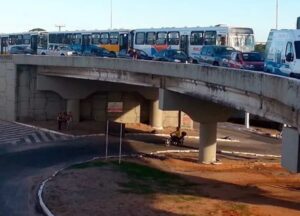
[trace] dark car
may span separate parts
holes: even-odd
[[[179,63],[185,63],[189,62],[189,59],[187,55],[182,51],[174,49],[166,49],[159,52],[155,53],[153,60],[158,61],[174,62]]]
[[[115,58],[116,56],[117,55],[113,52],[111,52],[104,48],[100,47],[93,46],[90,50],[83,53],[84,56],[95,56],[100,57]]]
[[[217,66],[224,66],[231,56],[231,53],[235,51],[235,49],[231,47],[225,46],[210,45],[206,45],[202,47],[200,54],[198,58],[198,62],[201,63],[205,63]]]
[[[12,46],[9,51],[9,54],[34,54],[34,52],[30,47],[26,46]]]
[[[240,69],[254,70],[259,71],[263,71],[264,69],[264,59],[262,54],[258,52],[242,52],[236,51],[231,54],[231,58],[228,63],[228,67]]]
[[[122,50],[118,53],[117,57],[120,58],[132,59],[134,56],[134,51],[132,50],[128,50],[124,49]],[[147,54],[147,53],[142,50],[135,49],[136,54],[136,58],[138,59],[145,60],[152,60],[153,58]]]

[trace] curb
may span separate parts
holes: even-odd
[[[143,133],[129,133],[125,135],[128,136],[154,136],[165,137],[169,137],[169,134],[159,134]],[[233,142],[238,143],[241,141],[232,139],[227,139],[217,138],[217,141],[226,142]],[[186,136],[186,138],[191,139],[198,139],[201,137],[197,136]]]
[[[42,182],[40,186],[37,194],[38,196],[38,202],[40,206],[42,209],[43,213],[47,216],[55,216],[46,205],[43,199],[42,194],[43,196],[43,191],[45,187],[46,184],[55,177],[62,171],[68,168],[68,167],[80,164],[89,162],[100,159],[106,159],[106,157],[94,157],[94,158],[87,160],[74,163],[67,166],[56,171],[48,178]],[[109,159],[113,158],[117,158],[120,156],[108,156],[107,158]],[[133,157],[135,155],[122,155],[122,157],[129,157],[129,156]]]
[[[243,155],[259,157],[279,158],[282,158],[280,157],[282,156],[278,155],[260,154],[247,152],[229,151],[222,150],[218,150],[217,153],[225,154],[236,155]],[[150,155],[156,154],[173,153],[199,153],[199,150],[167,150],[163,151],[158,151],[150,153]]]
[[[38,193],[38,200],[43,212],[46,216],[55,216],[49,209],[46,205],[42,197],[43,191],[46,184],[55,177],[62,171],[68,168],[68,167],[80,164],[89,162],[100,159],[106,159],[106,157],[94,157],[93,159],[77,162],[75,163],[67,166],[54,172],[54,174],[42,182],[39,188]],[[230,151],[219,150],[217,153],[229,154],[234,155],[243,155],[261,157],[281,158],[281,156],[277,155],[260,154],[244,152]],[[150,152],[149,155],[155,155],[167,153],[197,153],[200,151],[198,150],[166,150],[164,151],[160,151]],[[145,153],[139,153],[135,155],[122,155],[122,157],[131,157],[139,155],[143,155]],[[108,156],[109,159],[114,158],[118,158],[118,156]]]

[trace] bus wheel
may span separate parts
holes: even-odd
[[[62,52],[61,56],[65,56]]]
[[[44,53],[44,52],[40,54],[42,55],[47,55]]]
[[[218,62],[214,62],[213,65],[215,66],[219,66],[219,63]]]

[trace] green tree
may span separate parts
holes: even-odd
[[[264,44],[256,44],[255,46],[255,50],[256,52],[265,53],[265,51],[266,45]]]

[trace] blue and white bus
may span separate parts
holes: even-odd
[[[168,48],[181,50],[185,52],[189,57],[194,58],[199,55],[203,45],[225,45],[233,47],[237,50],[245,52],[254,51],[255,47],[254,33],[252,28],[232,27],[221,25],[210,27],[197,27],[175,28],[161,28],[139,29],[131,31],[131,47],[145,51],[148,55],[153,56],[157,52],[163,49],[167,49]]]
[[[61,46],[69,46],[73,50],[79,53],[89,52],[93,46],[102,47],[106,49],[111,52],[117,53],[122,49],[128,49],[128,42],[129,30],[122,30],[102,31],[97,30],[93,31],[73,31],[53,32],[49,32],[39,36],[40,45],[38,49],[38,54],[45,55],[47,54],[49,50],[54,50]]]

